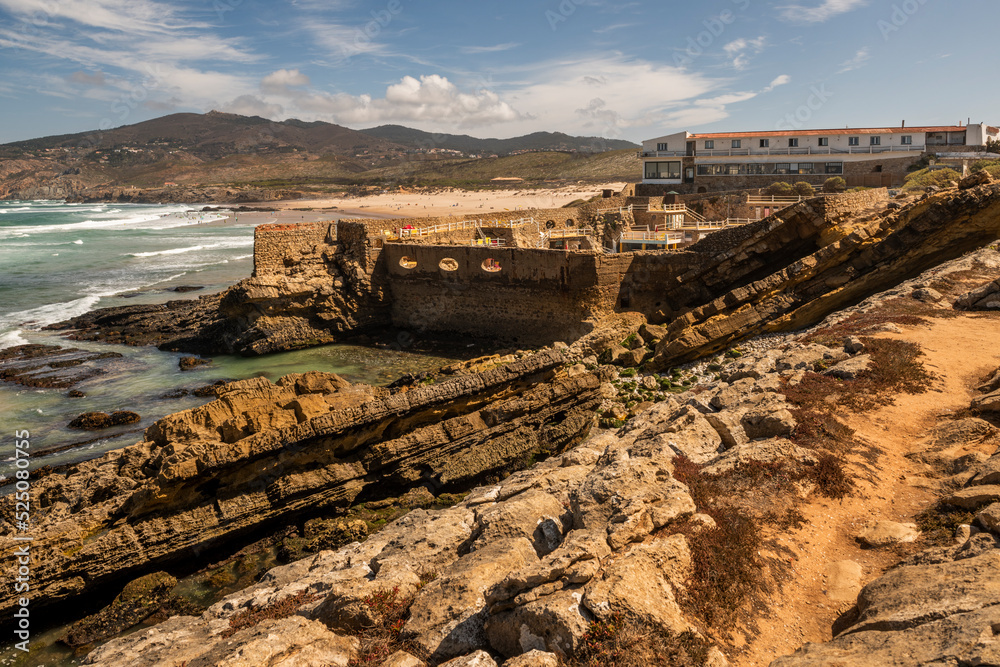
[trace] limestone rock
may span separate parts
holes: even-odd
[[[497,663],[493,659],[487,651],[477,651],[474,653],[466,656],[458,657],[441,664],[440,667],[497,667]]]
[[[537,650],[533,650],[524,654],[509,659],[503,663],[502,667],[559,667],[559,660],[556,654]]]
[[[972,403],[972,408],[981,412],[1000,413],[1000,389],[989,394],[974,399]]]
[[[985,461],[974,467],[976,472],[967,484],[970,486],[995,485],[1000,485],[1000,455],[994,455]]]
[[[484,592],[512,572],[538,560],[530,541],[522,537],[512,538],[499,538],[460,559],[420,591],[411,607],[411,616],[404,627],[404,632],[427,650],[437,662],[489,647],[482,625],[486,619]]]
[[[486,624],[486,632],[492,647],[504,656],[512,657],[534,650],[554,653],[561,656],[568,656],[577,649],[593,618],[586,609],[581,608],[582,591],[567,588],[491,616]]]
[[[779,371],[787,371],[806,370],[811,369],[814,362],[822,360],[831,352],[830,348],[821,345],[813,344],[793,346],[784,354],[775,361],[775,369]]]
[[[994,179],[990,173],[984,168],[965,177],[960,180],[958,186],[960,190],[965,190],[992,183]]]
[[[858,336],[849,336],[844,339],[844,351],[850,354],[857,354],[863,351],[866,347],[863,341]]]
[[[380,667],[426,667],[426,663],[418,658],[404,651],[397,651],[381,663]]]
[[[998,369],[986,382],[977,388],[980,393],[990,393],[999,389],[1000,389],[1000,369]]]
[[[538,490],[530,490],[506,501],[484,510],[477,516],[474,540],[471,546],[473,550],[485,547],[500,539],[520,537],[528,539],[540,556],[544,556],[557,548],[562,541],[563,531],[562,515],[567,511],[555,497],[548,493]]]
[[[916,300],[927,303],[939,303],[946,297],[934,288],[924,287],[913,291],[911,297]]]
[[[1000,504],[996,502],[976,512],[976,520],[986,529],[996,534],[1000,534]]]
[[[636,546],[605,568],[601,575],[586,585],[582,603],[598,620],[609,620],[616,612],[641,625],[661,628],[676,634],[692,629],[675,600],[674,591],[690,574],[691,558],[685,538],[679,534],[663,540]]]
[[[969,510],[974,510],[985,505],[1000,501],[1000,485],[981,485],[979,486],[973,486],[962,489],[944,498],[942,502]]]
[[[740,421],[746,435],[750,440],[783,436],[789,436],[794,430],[797,423],[790,411],[786,409],[773,410],[755,409],[744,414]]]
[[[241,630],[224,642],[209,642],[204,635],[189,632],[186,617],[175,617],[156,627],[131,634],[104,645],[89,654],[85,663],[105,667],[155,667],[186,664],[190,667],[207,667],[211,665],[237,667],[253,665],[267,667],[347,667],[357,656],[358,640],[337,635],[318,622],[297,615],[278,620],[267,619],[252,627]]]
[[[904,524],[883,520],[871,522],[860,531],[857,537],[858,541],[868,547],[877,548],[916,541],[920,534],[915,524]]]
[[[1000,564],[1000,551],[993,550],[976,557],[947,563],[921,566],[906,566],[895,569],[865,587],[858,598],[859,615],[848,631],[901,629],[920,625],[930,620],[978,610],[996,605],[1000,598],[1000,580],[995,575]]]
[[[784,460],[789,460],[805,464],[815,464],[818,460],[815,454],[810,450],[799,447],[786,438],[773,438],[772,439],[752,441],[745,444],[734,447],[712,461],[702,469],[702,474],[713,475],[718,475],[729,472],[739,465],[752,461],[758,461],[767,463]]]
[[[958,614],[892,632],[873,630],[850,633],[823,644],[808,643],[791,656],[781,657],[771,662],[770,667],[885,667],[889,665],[901,667],[925,667],[951,665],[1000,665],[1000,643],[993,638],[993,628],[1000,624],[1000,609],[992,607],[965,614]]]
[[[826,371],[825,374],[834,377],[845,380],[854,380],[862,373],[868,370],[871,360],[871,356],[865,354],[856,356],[837,363]]]
[[[995,310],[1000,309],[1000,280],[995,280],[969,292],[957,299],[954,305],[955,308],[961,310]]]

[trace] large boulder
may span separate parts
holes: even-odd
[[[464,655],[477,650],[489,648],[483,627],[487,617],[484,594],[486,590],[507,577],[509,573],[539,560],[530,542],[523,537],[511,538],[500,538],[461,558],[419,592],[410,609],[410,618],[404,626],[404,632],[428,651],[434,660],[441,661]]]

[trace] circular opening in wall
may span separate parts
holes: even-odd
[[[487,258],[481,265],[482,270],[492,273],[497,273],[501,271],[502,267],[496,259],[492,258]]]
[[[575,224],[574,220],[570,219],[566,219],[565,226],[568,228],[572,228],[576,225]]]
[[[399,264],[402,268],[409,269],[413,269],[417,267],[417,262],[413,259],[405,256],[400,259]]]
[[[459,267],[458,263],[455,259],[451,258],[443,258],[439,263],[439,268],[445,271],[452,272],[457,271]]]
[[[546,221],[545,226],[548,229],[554,229],[556,225],[556,224],[554,220],[550,220]]]

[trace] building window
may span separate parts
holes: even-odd
[[[813,163],[800,163],[798,166],[798,174],[814,174],[814,167]]]
[[[714,140],[707,140],[706,139],[704,148],[707,150],[711,150],[715,148],[714,144]]]
[[[779,163],[775,165],[775,172],[773,173],[780,174],[788,174],[790,171],[791,165],[787,163]]]
[[[822,147],[828,147],[829,145],[829,138],[825,137],[820,137],[818,140],[818,145]]]
[[[879,136],[871,136],[870,139],[870,145],[872,146],[876,146],[880,145],[881,141],[881,137]]]
[[[798,147],[799,143],[799,142],[798,138],[789,138],[788,141],[788,145],[790,148],[793,147]]]
[[[737,139],[733,139],[735,140],[732,140],[732,145],[731,147],[735,149],[741,148],[741,140]]]
[[[668,149],[668,144],[666,143],[658,143],[657,146],[657,151],[667,151]]]
[[[760,139],[760,148],[768,148],[769,146],[769,139]]]
[[[831,163],[826,163],[825,168],[825,174],[843,174],[843,163],[837,162],[833,162]]]
[[[904,135],[902,136],[901,137],[901,144],[904,145],[912,145],[912,136],[910,135]]]
[[[668,162],[645,162],[645,179],[661,180],[670,179],[679,180],[681,177],[681,161],[672,161]]]
[[[860,138],[855,136],[856,137],[849,137],[849,146],[859,146],[860,144]]]
[[[747,164],[747,173],[753,175],[761,175],[765,173],[765,164]]]

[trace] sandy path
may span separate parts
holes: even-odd
[[[902,333],[891,337],[918,343],[925,352],[924,364],[941,378],[940,384],[926,394],[898,396],[895,404],[866,415],[845,415],[859,436],[885,450],[877,465],[876,484],[861,479],[857,493],[840,501],[820,499],[801,509],[809,522],[800,530],[785,534],[779,541],[795,553],[792,575],[768,618],[759,619],[762,632],[738,655],[732,656],[732,664],[744,667],[767,665],[776,657],[793,653],[802,643],[829,641],[833,622],[854,603],[832,601],[826,593],[825,568],[835,561],[852,560],[863,566],[863,585],[873,580],[899,559],[891,550],[862,550],[853,538],[871,518],[911,523],[915,515],[934,503],[934,482],[927,477],[931,470],[924,464],[905,458],[943,415],[967,407],[974,394],[973,388],[983,376],[1000,366],[1000,350],[995,343],[1000,332],[1000,316],[971,314],[951,319],[933,320],[929,326],[904,328]]]
[[[263,203],[258,206],[286,209],[306,208],[347,210],[365,214],[390,214],[407,217],[458,215],[496,211],[536,208],[559,208],[577,199],[588,199],[600,194],[605,189],[612,189],[617,193],[624,187],[624,183],[583,184],[554,189],[520,189],[481,191],[450,190],[442,192],[398,192],[358,197],[307,199]]]

